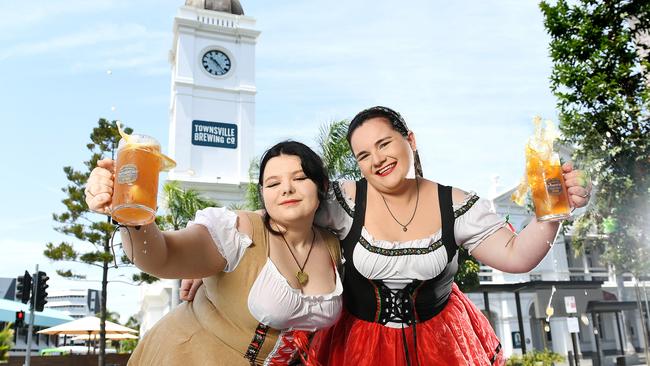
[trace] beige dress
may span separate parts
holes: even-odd
[[[259,323],[250,313],[247,302],[250,289],[267,260],[268,246],[268,233],[259,214],[247,213],[253,228],[252,243],[245,251],[237,267],[231,272],[225,272],[203,279],[204,285],[200,287],[193,302],[184,302],[160,320],[141,340],[129,361],[128,365],[153,365],[160,366],[173,365],[184,366],[207,365],[262,365],[269,354],[278,350],[278,337],[285,333]],[[340,264],[340,249],[338,239],[327,231],[321,229],[320,234],[324,238],[334,262]]]

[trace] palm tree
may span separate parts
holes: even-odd
[[[159,223],[166,228],[177,230],[184,228],[189,221],[193,219],[197,211],[209,207],[220,207],[220,204],[210,199],[202,197],[198,191],[191,189],[183,189],[178,181],[171,181],[164,184],[163,189],[167,210],[167,214],[158,218]]]
[[[259,174],[260,164],[260,160],[258,156],[251,161],[249,168],[249,182],[246,190],[245,197],[245,202],[244,207],[252,211],[258,210],[262,208],[262,204],[257,182],[257,177]]]
[[[220,207],[221,205],[217,202],[201,196],[199,192],[195,190],[182,188],[179,182],[175,181],[169,181],[163,186],[163,190],[167,214],[157,218],[157,221],[161,228],[179,230],[186,227],[188,222],[194,218],[197,211],[209,207]],[[180,301],[179,296],[180,280],[177,280],[172,289],[172,307],[175,307]]]
[[[361,174],[358,167],[346,138],[349,121],[345,120],[340,120],[322,124],[317,139],[320,148],[322,159],[328,170],[330,179],[334,180],[341,179],[345,179],[356,180],[361,178]]]

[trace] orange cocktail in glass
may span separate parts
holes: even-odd
[[[159,176],[159,172],[173,167],[176,163],[160,153],[160,145],[154,138],[144,135],[134,134],[121,139],[118,146],[116,163],[111,215],[113,219],[124,225],[145,225],[154,221],[157,204],[157,199]]]
[[[526,145],[526,177],[531,193],[536,216],[539,221],[558,221],[570,217],[570,206],[564,181],[559,154],[553,151],[553,145],[559,133],[551,122],[547,121],[544,127],[541,122],[541,118],[535,118],[536,133],[531,137]]]
[[[570,207],[564,182],[560,160],[557,153],[552,153],[550,157],[546,157],[527,146],[526,151],[526,171],[528,183],[531,191],[536,216],[539,221],[554,221],[566,219],[570,216]]]

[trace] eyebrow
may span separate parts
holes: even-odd
[[[387,136],[380,139],[375,142],[374,145],[377,146],[386,141],[392,138],[391,136]],[[362,150],[356,154],[356,158],[359,159],[360,156],[365,153],[367,154],[368,152],[364,150]]]
[[[303,169],[299,169],[290,173],[291,175],[295,175],[299,173],[304,173],[304,171]],[[279,176],[274,176],[276,175],[268,177],[263,181],[264,183],[271,179],[279,179]]]

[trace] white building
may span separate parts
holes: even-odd
[[[260,32],[255,29],[256,20],[243,14],[243,9],[237,0],[220,1],[208,0],[187,0],[186,5],[181,7],[174,19],[172,48],[170,52],[171,72],[171,84],[169,152],[178,165],[169,174],[168,179],[180,181],[184,187],[196,189],[224,205],[241,202],[249,179],[248,172],[254,152],[255,96],[255,45]]]
[[[573,348],[570,322],[578,328],[576,347],[579,355],[590,359],[600,346],[601,354],[608,355],[621,354],[628,342],[639,352],[644,347],[642,322],[638,310],[634,310],[636,297],[631,276],[625,276],[624,297],[616,303],[616,280],[612,270],[601,263],[599,253],[591,252],[575,254],[571,246],[571,232],[561,230],[547,255],[535,269],[525,274],[509,274],[481,265],[479,275],[482,289],[494,289],[487,294],[489,306],[485,303],[486,295],[480,291],[468,294],[471,300],[488,315],[500,339],[506,356],[525,351],[549,349],[566,356]],[[496,213],[504,217],[508,215],[514,227],[520,232],[530,221],[533,216],[523,208],[513,203],[510,197],[514,188],[491,198]],[[565,297],[574,298],[576,307],[575,313],[567,313]],[[523,334],[521,331],[517,308],[518,296]],[[625,325],[620,320],[619,311],[624,311],[626,318]],[[547,307],[553,307],[553,315],[548,318]],[[631,336],[627,337],[625,327]]]
[[[249,181],[249,169],[254,153],[255,95],[255,45],[260,32],[255,29],[255,19],[244,14],[241,4],[236,0],[217,1],[213,0],[187,0],[184,6],[180,7],[174,19],[172,48],[170,52],[171,74],[170,124],[169,133],[169,156],[177,162],[177,166],[167,175],[169,180],[179,181],[183,187],[194,189],[224,206],[243,202],[245,190]],[[139,320],[142,335],[178,303],[178,281],[159,281],[141,287]]]
[[[23,304],[18,301],[14,301],[0,298],[0,329],[4,329],[7,324],[15,322],[15,313],[20,310],[25,312],[24,326],[17,329],[14,334],[13,345],[9,352],[9,356],[25,356],[27,349],[28,333],[31,314],[29,308],[29,304]],[[44,311],[34,313],[34,323],[32,335],[31,355],[37,355],[41,349],[48,348],[55,346],[57,341],[57,336],[52,336],[36,333],[41,330],[75,320],[64,312],[51,309],[44,309]]]
[[[101,295],[99,290],[91,289],[71,289],[67,290],[54,290],[48,291],[47,303],[44,308],[60,311],[67,314],[73,318],[77,319],[88,316],[94,316],[100,312],[100,301]]]
[[[148,330],[152,328],[156,322],[173,309],[178,303],[177,286],[178,280],[161,280],[150,284],[143,283],[140,287],[140,310],[136,316],[140,324],[140,337],[144,336]]]

